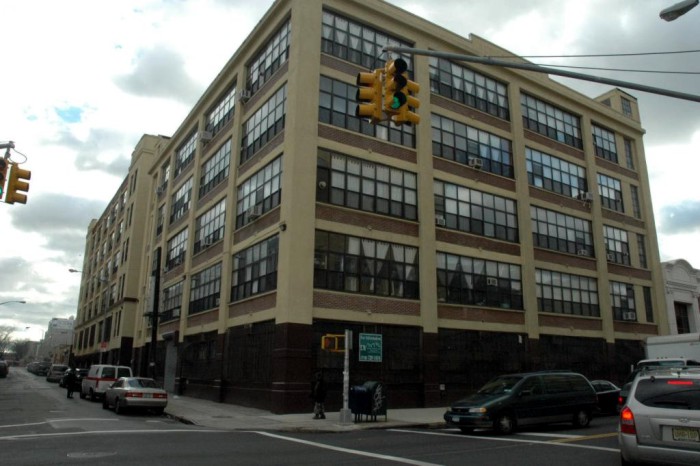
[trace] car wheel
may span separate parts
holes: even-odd
[[[86,397],[86,396],[82,391],[82,389],[79,394],[80,399],[85,399]]]
[[[620,458],[620,462],[621,466],[632,466],[636,464],[632,462],[625,459],[623,455],[621,453]]]
[[[468,427],[459,427],[460,431],[465,434],[471,434],[474,432],[474,428]]]
[[[124,414],[124,408],[121,404],[119,398],[116,398],[114,402],[114,409],[116,414]]]
[[[590,412],[584,409],[579,409],[575,414],[573,420],[573,425],[576,427],[585,427],[590,424],[591,418]]]
[[[154,408],[155,413],[158,415],[163,415],[164,413],[164,409],[166,409],[161,407],[159,408]]]
[[[507,413],[502,413],[498,415],[494,423],[494,430],[501,434],[510,434],[514,432],[516,427],[516,423],[514,418],[511,414]]]
[[[89,391],[89,395],[90,399],[92,402],[96,401],[96,397],[94,392],[93,389],[90,389]]]

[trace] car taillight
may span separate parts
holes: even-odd
[[[633,412],[629,407],[625,407],[620,414],[620,430],[622,433],[636,435],[636,429]]]
[[[127,392],[125,396],[128,398],[141,398],[143,397],[143,393],[139,392]]]
[[[158,393],[154,393],[153,396],[154,398],[167,399],[167,393],[162,393],[164,394]]]

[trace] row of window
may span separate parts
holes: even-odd
[[[321,289],[407,299],[420,299],[418,251],[416,247],[337,233],[317,230],[315,236],[314,259],[314,288]],[[521,267],[516,264],[439,252],[437,252],[437,302],[524,310]],[[597,279],[590,277],[536,268],[536,293],[539,312],[543,312],[600,318]],[[234,302],[276,289],[279,240],[277,234],[233,255],[233,267],[230,298]],[[218,307],[221,295],[221,262],[191,275],[189,315]],[[633,285],[611,280],[610,288],[614,320],[638,320]],[[184,280],[165,287],[162,295],[161,320],[178,319],[182,306]],[[643,287],[647,321],[653,321],[650,288]]]

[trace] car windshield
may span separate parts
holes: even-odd
[[[679,377],[680,378],[664,378],[653,377],[639,381],[634,395],[635,399],[647,406],[652,407],[672,409],[700,410],[700,380],[696,379]]]
[[[477,393],[480,394],[502,394],[509,393],[513,388],[522,378],[518,376],[506,376],[504,377],[499,377],[490,381],[481,388]]]
[[[131,375],[130,372],[131,371],[127,368],[118,368],[117,377],[118,378],[123,377],[127,377]]]

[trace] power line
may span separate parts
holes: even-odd
[[[517,55],[521,58],[581,58],[604,57],[618,57],[635,56],[658,55],[685,54],[683,53],[698,53],[700,50],[683,50],[681,51],[648,52],[632,53],[604,54],[592,54],[570,55]],[[513,55],[502,56],[504,55],[493,55],[488,58],[513,58]]]
[[[605,68],[595,67],[575,66],[567,65],[551,64],[547,64],[537,63],[536,66],[545,66],[561,68],[581,69],[596,70],[606,71],[625,72],[645,73],[666,74],[698,75],[700,75],[700,72],[690,71],[671,71],[651,70],[629,69]]]

